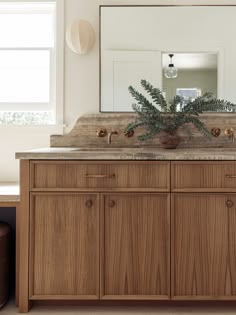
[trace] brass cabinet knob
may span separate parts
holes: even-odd
[[[111,208],[115,206],[115,201],[113,200],[109,200],[108,202],[108,206]]]
[[[91,208],[93,205],[93,201],[90,199],[86,201],[85,204],[87,208]]]
[[[226,206],[229,208],[233,207],[234,204],[232,200],[227,200],[226,202]]]

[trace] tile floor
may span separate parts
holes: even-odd
[[[165,315],[184,315],[188,314],[193,315],[217,314],[215,315],[236,314],[236,306],[232,307],[233,306],[207,307],[156,307],[148,307],[140,306],[142,307],[132,306],[121,307],[113,306],[114,307],[106,306],[95,306],[91,307],[87,306],[64,306],[58,307],[52,306],[48,307],[44,306],[35,306],[31,309],[30,314],[37,315],[43,315],[47,314],[52,315],[144,315],[148,314]],[[19,313],[15,306],[13,301],[9,303],[0,311],[1,315],[11,315]]]

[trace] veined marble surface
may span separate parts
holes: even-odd
[[[154,148],[150,147],[142,148],[117,148],[113,147],[107,148],[92,147],[88,148],[84,147],[76,148],[77,147],[69,148],[45,148],[27,151],[19,152],[16,153],[16,159],[43,159],[82,160],[236,160],[236,143],[234,148],[188,148],[168,149]]]

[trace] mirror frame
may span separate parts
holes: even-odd
[[[236,4],[172,4],[157,4],[159,5],[151,4],[139,4],[135,5],[129,4],[125,5],[121,4],[108,5],[104,4],[105,5],[99,5],[99,111],[100,113],[117,114],[129,114],[134,112],[132,111],[127,111],[123,112],[121,111],[117,112],[111,111],[102,111],[102,101],[101,97],[102,97],[101,89],[102,85],[101,78],[102,65],[101,56],[102,55],[101,48],[101,37],[102,39],[101,28],[102,8],[107,7],[114,7],[112,8],[119,7],[236,7]],[[214,117],[216,115],[218,118],[220,114],[221,116],[227,118],[228,116],[232,117],[232,115],[236,113],[230,112],[206,112],[201,115]],[[218,67],[219,65],[219,60],[218,61]],[[218,57],[219,59],[219,54],[218,53]]]

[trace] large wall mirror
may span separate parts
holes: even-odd
[[[197,6],[100,6],[100,112],[132,112],[131,106],[134,101],[129,94],[127,87],[131,85],[138,90],[143,91],[140,83],[141,79],[145,79],[162,91],[167,100],[171,99],[177,94],[187,99],[194,98],[207,92],[211,92],[215,96],[236,103],[236,90],[235,86],[236,66],[235,58],[236,54],[236,6]],[[168,77],[168,65],[173,63],[178,73],[173,78]]]

